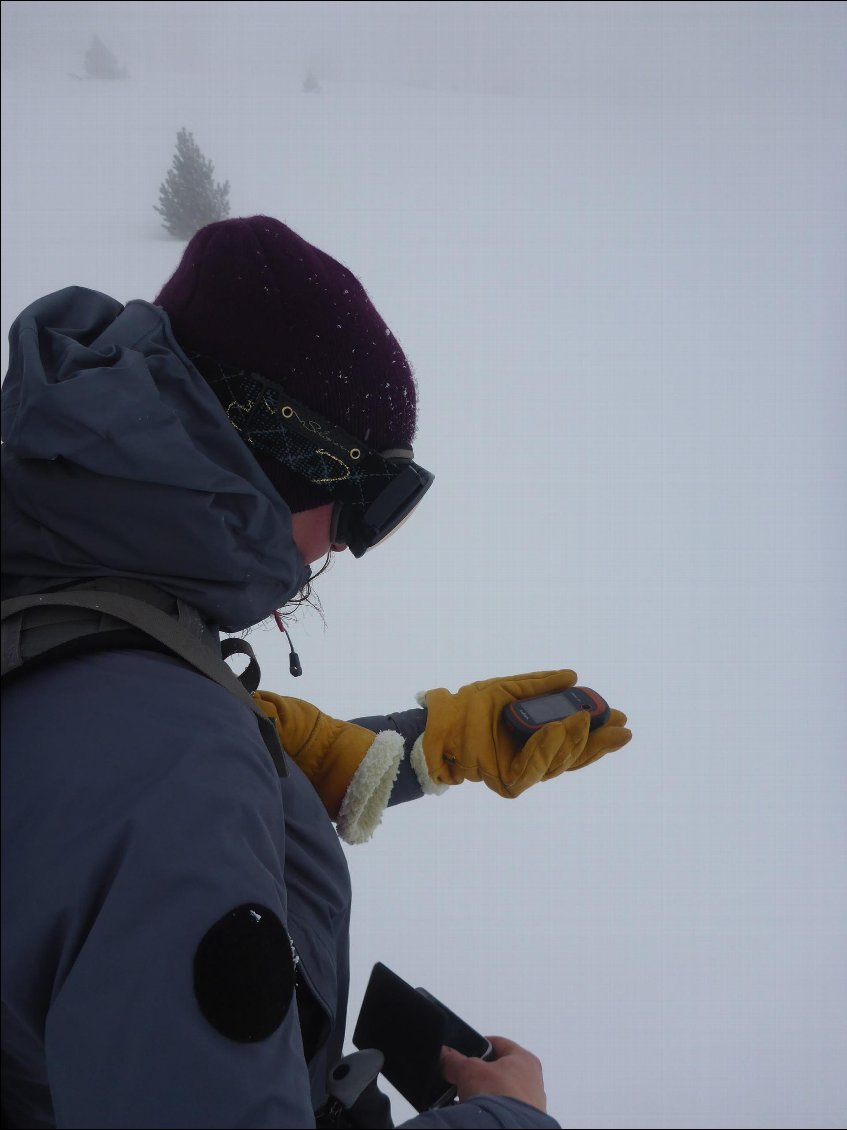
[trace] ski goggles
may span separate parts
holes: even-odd
[[[271,457],[321,488],[334,503],[330,531],[331,543],[344,543],[357,558],[390,536],[409,517],[433,482],[434,475],[414,461],[412,447],[396,448],[380,453],[291,397],[286,392],[257,373],[225,366],[209,358],[191,355],[222,403],[230,421],[247,445]]]
[[[369,549],[383,541],[392,534],[407,520],[431,485],[434,475],[412,460],[413,451],[409,448],[377,454],[395,472],[369,504],[364,506],[344,499],[334,500],[330,537],[331,544],[344,543],[355,557],[361,557]]]

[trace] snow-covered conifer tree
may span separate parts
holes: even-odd
[[[85,71],[88,78],[113,80],[126,78],[127,74],[126,68],[119,65],[115,56],[96,34],[85,53],[84,60]]]
[[[153,207],[163,216],[163,226],[178,239],[190,239],[196,231],[208,224],[226,218],[229,214],[229,182],[215,183],[213,179],[214,166],[211,161],[205,158],[194,140],[192,133],[183,128],[178,132],[176,149],[173,164],[159,190],[159,204]]]

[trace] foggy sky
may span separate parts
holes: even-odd
[[[220,82],[235,92],[250,82],[251,68],[311,68],[324,80],[381,82],[514,95],[666,95],[715,88],[745,90],[751,58],[755,59],[759,92],[767,92],[769,74],[776,90],[800,84],[825,96],[836,87],[843,60],[840,38],[832,33],[847,16],[843,3],[429,3],[365,2],[253,3],[83,2],[77,3],[10,0],[2,5],[4,29],[15,33],[3,41],[2,65],[10,69],[54,61],[69,66],[68,11],[72,7],[79,30],[79,56],[94,34],[100,35],[136,76],[164,67],[191,71],[201,57],[204,68],[214,59],[220,69]],[[806,18],[798,43],[797,14]],[[814,71],[807,66],[811,48],[816,53]]]

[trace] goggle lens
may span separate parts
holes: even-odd
[[[389,484],[366,509],[341,499],[336,501],[332,516],[330,538],[332,544],[345,543],[355,557],[359,557],[397,531],[409,518],[432,483],[434,476],[419,465],[410,462],[396,478]]]

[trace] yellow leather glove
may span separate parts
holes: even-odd
[[[525,674],[473,683],[453,693],[439,687],[418,697],[428,712],[425,730],[412,749],[412,763],[425,792],[440,792],[444,787],[467,780],[481,781],[505,798],[514,798],[538,782],[583,767],[628,743],[632,732],[624,728],[627,716],[615,709],[605,724],[590,733],[588,714],[583,711],[543,726],[522,745],[501,719],[502,710],[511,702],[571,688],[578,680],[573,670]]]
[[[376,734],[364,727],[330,717],[308,702],[258,689],[253,696],[265,714],[273,720],[284,749],[311,781],[331,818],[336,822],[339,835],[348,843],[360,843],[368,840],[380,822],[404,753],[404,743],[401,734],[390,730]]]

